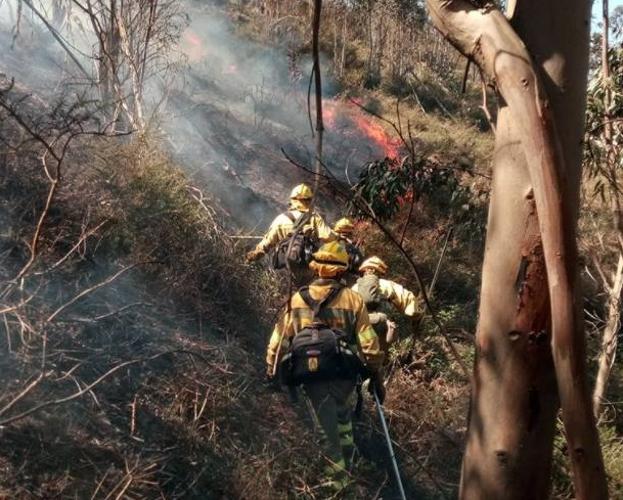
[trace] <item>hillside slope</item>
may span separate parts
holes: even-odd
[[[41,29],[0,56],[0,72],[18,78],[15,86],[2,79],[2,101],[14,106],[26,126],[3,109],[1,122],[0,209],[1,300],[4,332],[0,337],[3,393],[0,397],[0,495],[13,498],[324,498],[320,472],[324,462],[303,400],[293,405],[286,396],[263,383],[263,355],[266,341],[284,298],[279,289],[283,279],[263,266],[248,267],[241,262],[249,241],[230,237],[234,232],[261,232],[284,203],[291,185],[309,178],[284,158],[281,148],[302,162],[309,162],[311,144],[305,99],[306,82],[290,80],[286,55],[278,49],[242,39],[222,12],[197,5],[184,49],[190,61],[184,84],[172,90],[155,131],[143,137],[80,136],[71,143],[49,208],[45,204],[51,185],[41,162],[46,146],[31,136],[34,127],[49,144],[59,132],[54,81],[62,56]],[[386,409],[409,495],[418,498],[447,498],[456,496],[468,389],[430,325],[424,321],[421,338],[413,341],[411,325],[401,325],[407,337],[396,349]],[[340,179],[356,178],[361,165],[400,147],[388,128],[336,93],[329,83],[326,161]],[[371,401],[367,400],[363,420],[357,424],[356,439],[363,457],[353,473],[355,497],[394,497],[396,489]],[[444,298],[442,314],[459,327],[473,325],[478,269],[472,266],[480,244],[476,235],[470,253],[456,240],[450,250],[452,277],[441,276],[438,291]],[[483,155],[469,153],[481,134],[469,123],[416,112],[406,106],[426,153],[467,155],[485,172]],[[405,237],[406,247],[417,257],[426,278],[432,275],[448,220],[443,206],[427,207],[423,199]],[[415,281],[375,228],[363,226],[368,251],[382,253],[393,266],[392,274],[415,290]],[[34,86],[32,68],[16,65],[35,51],[46,53],[48,84]],[[383,112],[393,109],[393,101],[383,92],[361,92],[361,102]],[[333,219],[343,212],[326,187],[321,198],[323,211]],[[406,205],[395,224],[400,229],[407,215]],[[467,359],[471,354],[467,340],[461,349]],[[415,355],[402,360],[405,351]]]

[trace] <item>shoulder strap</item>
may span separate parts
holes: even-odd
[[[301,215],[297,217],[295,215],[292,211],[288,211],[283,213],[293,224],[293,233],[295,233],[311,219],[312,215],[310,211],[301,213]]]
[[[316,318],[317,316],[324,307],[332,302],[333,300],[341,290],[344,286],[341,284],[337,284],[336,286],[332,286],[330,291],[324,298],[320,300],[316,300],[311,297],[309,290],[309,286],[302,287],[299,292],[305,303],[312,309],[313,313],[313,317]]]

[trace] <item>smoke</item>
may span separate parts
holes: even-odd
[[[315,122],[313,88],[308,108],[308,87],[312,64],[310,56],[297,56],[297,49],[304,41],[289,38],[275,48],[257,43],[240,34],[245,27],[214,7],[189,5],[190,23],[181,40],[181,47],[187,58],[187,67],[182,84],[172,91],[167,104],[168,112],[162,122],[182,163],[191,167],[196,176],[210,178],[218,187],[220,203],[244,226],[264,228],[287,201],[287,194],[295,183],[312,180],[308,173],[290,164],[281,153],[282,149],[301,163],[311,167],[314,159],[314,138],[311,124]],[[389,138],[382,127],[351,103],[346,103],[336,98],[337,86],[327,70],[331,64],[322,60],[325,127],[323,161],[337,178],[344,181],[355,179],[361,166],[369,160],[397,154],[398,148]],[[320,197],[318,205],[333,216],[338,216],[341,208],[332,201]]]
[[[308,87],[312,64],[309,56],[297,55],[305,40],[296,40],[288,29],[280,46],[269,47],[242,34],[246,21],[232,18],[222,9],[210,4],[189,1],[180,3],[189,22],[169,63],[177,66],[176,80],[165,80],[157,76],[147,81],[146,110],[168,141],[175,158],[197,185],[208,191],[231,217],[228,223],[248,229],[263,230],[287,201],[287,194],[294,184],[311,180],[311,175],[285,160],[282,149],[303,164],[312,166],[314,158],[314,139],[311,125],[314,121],[313,90],[310,110],[308,106]],[[0,72],[46,97],[82,92],[98,98],[97,88],[86,84],[82,69],[95,76],[95,36],[88,30],[89,23],[76,10],[56,12],[54,2],[39,3],[58,38],[24,5],[17,34],[18,4],[16,0],[0,2]],[[354,106],[335,98],[339,86],[331,79],[328,60],[322,62],[325,132],[323,160],[335,176],[344,181],[356,179],[358,171],[367,161],[397,154],[397,148],[381,126]],[[331,200],[320,198],[319,206],[336,217],[340,210]],[[70,57],[62,42],[75,58]]]

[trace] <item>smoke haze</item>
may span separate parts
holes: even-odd
[[[269,47],[252,41],[237,32],[231,19],[220,8],[196,2],[184,2],[181,7],[189,22],[180,39],[178,49],[172,52],[180,71],[173,83],[157,77],[147,81],[146,106],[150,114],[157,111],[155,122],[168,140],[175,158],[187,171],[196,183],[216,197],[223,209],[232,216],[232,222],[247,229],[263,230],[287,201],[287,195],[294,184],[311,178],[307,173],[289,163],[281,153],[282,148],[304,165],[313,165],[314,142],[307,105],[307,90],[312,63],[308,56],[296,56],[297,50],[287,51],[288,41],[278,47]],[[16,0],[0,3],[0,71],[43,96],[54,96],[89,91],[85,77],[58,42],[36,16],[24,7],[19,33],[15,36]],[[334,99],[336,87],[326,69],[330,64],[323,65],[325,134],[324,161],[339,179],[355,179],[359,168],[367,161],[396,153],[382,128],[353,106]],[[54,27],[86,71],[95,74],[94,54],[96,37],[89,34],[88,23],[73,10],[67,21]],[[329,202],[319,199],[319,206],[337,216],[339,210]],[[288,40],[293,48],[301,44],[301,40]],[[45,11],[51,12],[51,3],[44,3]]]

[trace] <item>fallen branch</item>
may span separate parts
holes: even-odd
[[[94,234],[106,224],[110,219],[106,219],[99,224],[93,228],[83,233],[78,240],[67,253],[51,266],[46,270],[34,273],[34,275],[41,275],[46,274],[52,271],[58,267],[66,261],[80,246],[87,239]]]
[[[132,303],[105,314],[93,317],[94,318],[71,318],[75,321],[89,323],[94,323],[111,317],[120,314],[128,309],[133,308],[139,306],[146,306],[151,308],[152,304],[144,302],[135,302]]]
[[[181,352],[178,350],[170,350],[147,357],[124,362],[117,365],[80,390],[68,396],[61,398],[46,401],[37,405],[14,416],[0,421],[0,426],[8,425],[33,414],[45,408],[66,403],[82,396],[90,391],[103,381],[121,369],[136,364],[151,361],[166,355]]]
[[[142,263],[136,263],[126,267],[117,272],[103,281],[82,291],[67,302],[55,310],[45,321],[46,324],[49,323],[61,314],[67,308],[82,298],[100,288],[109,284],[128,271],[142,264],[147,264],[144,262]]]
[[[6,405],[0,410],[0,415],[2,415],[12,408],[15,404],[21,400],[33,390],[43,379],[45,375],[44,372],[42,372],[29,384],[16,396]]]

